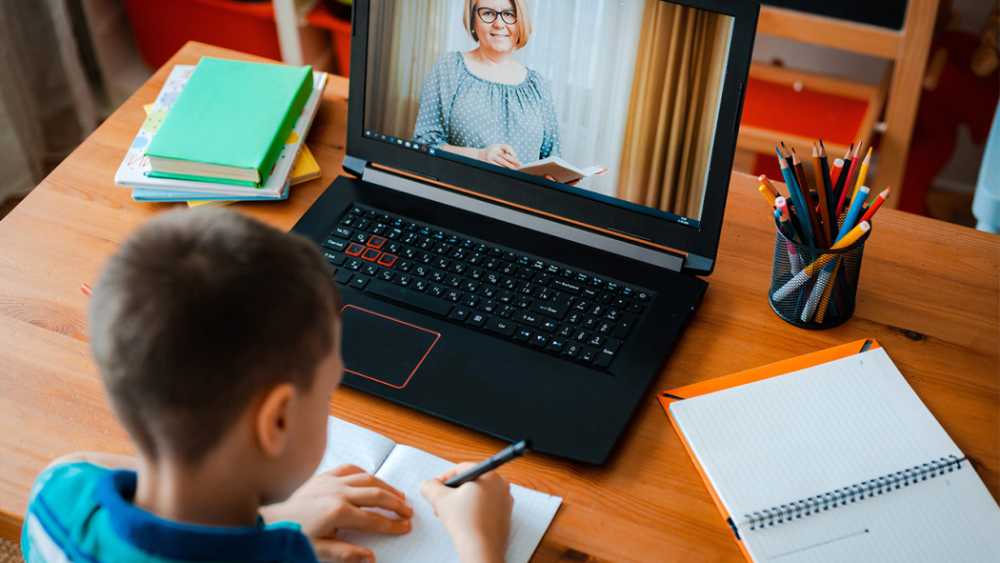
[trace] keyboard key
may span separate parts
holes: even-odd
[[[485,324],[487,320],[486,316],[480,313],[473,313],[468,317],[467,323],[474,326],[481,327]]]
[[[384,246],[387,241],[385,237],[379,236],[371,236],[367,242],[368,246],[373,248],[380,249]]]
[[[579,357],[580,361],[587,363],[591,363],[595,361],[597,357],[597,351],[590,349],[586,348],[582,350],[582,351]]]
[[[544,320],[541,325],[541,329],[549,333],[554,332],[558,326],[557,322],[550,320]]]
[[[546,346],[546,350],[553,352],[558,354],[562,352],[565,345],[565,341],[559,338],[551,338],[547,347]]]
[[[358,289],[362,289],[369,283],[369,278],[363,276],[357,275],[352,278],[350,282],[350,286]]]
[[[393,254],[383,253],[381,257],[378,258],[377,262],[378,264],[387,268],[392,268],[399,258]]]
[[[445,298],[449,301],[456,303],[462,298],[462,294],[455,290],[450,290],[445,293]]]
[[[430,286],[429,290],[428,290],[431,295],[435,297],[441,297],[445,294],[446,290],[442,286],[434,284]]]
[[[335,276],[335,281],[341,284],[348,284],[353,276],[354,274],[350,270],[342,269],[338,270]]]
[[[593,335],[585,342],[589,345],[599,348],[604,345],[605,341],[606,341],[605,337],[598,335]]]
[[[463,322],[468,319],[470,311],[468,309],[461,307],[455,307],[450,314],[449,318],[458,320]]]
[[[535,311],[558,320],[562,320],[564,318],[568,308],[568,304],[563,304],[546,301],[541,301],[536,304],[534,308]]]
[[[547,345],[549,340],[546,336],[539,334],[535,334],[529,341],[530,344],[538,348],[545,348]]]
[[[515,325],[510,321],[494,318],[486,323],[486,328],[492,331],[507,337],[514,335],[515,329]]]
[[[514,339],[520,341],[526,341],[532,337],[533,333],[530,329],[524,328],[523,327],[517,329],[514,334]]]
[[[540,325],[542,321],[536,314],[529,312],[525,311],[516,316],[515,319],[517,321],[533,327],[536,327]]]
[[[330,237],[323,244],[325,247],[338,252],[342,252],[345,250],[348,243],[344,240],[339,239]]]
[[[378,280],[373,280],[368,287],[368,292],[391,301],[433,313],[445,318],[450,312],[453,306],[446,302],[427,295],[406,289]]]
[[[346,255],[342,254],[328,251],[324,251],[324,257],[332,264],[336,266],[342,265],[346,259]]]
[[[626,338],[628,334],[631,329],[634,322],[631,318],[626,318],[619,321],[613,333],[616,338],[622,339]]]
[[[350,239],[354,233],[351,229],[343,227],[338,227],[334,229],[332,234],[337,237],[344,239]]]
[[[646,292],[641,290],[637,292],[637,296],[640,302],[645,302],[649,301],[650,297],[650,295]]]
[[[368,238],[367,234],[363,232],[360,232],[352,236],[352,240],[357,243],[361,244],[365,244]]]
[[[379,269],[376,265],[372,264],[367,264],[361,268],[361,272],[369,276],[373,276],[378,275]]]
[[[356,243],[350,243],[344,252],[349,256],[359,256],[365,251],[365,247],[363,245]]]
[[[396,273],[390,270],[382,270],[379,274],[379,279],[386,281],[392,281],[396,278]]]
[[[353,258],[345,263],[345,267],[350,270],[355,271],[360,270],[365,263],[356,258]]]
[[[569,358],[575,358],[579,355],[582,348],[579,344],[573,343],[568,343],[563,347],[562,355]]]
[[[370,262],[374,262],[380,257],[382,253],[378,250],[373,248],[366,248],[363,252],[361,256],[362,259]]]
[[[580,293],[581,287],[577,284],[561,279],[554,279],[551,283],[551,287],[558,290],[563,291],[576,295]]]

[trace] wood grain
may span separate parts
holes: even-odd
[[[824,332],[801,331],[777,319],[766,304],[774,233],[749,175],[733,175],[718,261],[706,299],[609,463],[599,469],[539,455],[506,466],[502,472],[513,481],[566,498],[534,561],[741,561],[738,548],[654,397],[655,390],[697,381],[863,337],[878,337],[926,404],[974,464],[995,497],[1000,489],[998,346],[1000,339],[1000,242],[997,237],[887,209],[878,214],[863,266],[856,317],[842,327]],[[188,44],[53,172],[0,225],[0,451],[0,535],[16,539],[16,522],[23,516],[33,478],[52,458],[76,450],[131,451],[128,439],[109,411],[86,341],[86,299],[79,291],[80,283],[94,280],[104,260],[137,225],[170,206],[134,203],[128,191],[113,186],[113,174],[143,118],[142,105],[153,100],[173,64],[192,64],[203,54],[252,58],[201,44]],[[501,447],[497,441],[345,388],[333,395],[331,413],[452,460],[478,459]],[[308,142],[323,170],[323,179],[294,187],[289,202],[233,206],[278,227],[289,229],[339,171],[344,152],[347,82],[332,77]]]

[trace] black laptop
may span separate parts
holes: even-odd
[[[335,180],[293,229],[321,245],[343,298],[345,385],[507,441],[529,439],[535,450],[597,465],[607,460],[640,403],[653,404],[647,391],[703,298],[716,256],[758,12],[757,3],[717,0],[544,2],[540,0],[480,0],[467,7],[465,1],[354,0],[346,169],[358,177]]]

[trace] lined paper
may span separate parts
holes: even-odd
[[[739,525],[746,515],[824,493],[951,456],[962,458],[962,453],[911,388],[883,349],[877,349],[806,369],[670,404],[670,409],[691,448],[733,520]],[[969,463],[964,461],[960,470],[827,511],[755,531],[739,526],[744,543],[755,559],[781,562],[874,560],[883,561],[965,561],[1000,560],[1000,509]]]
[[[433,513],[433,509],[420,493],[422,481],[436,477],[452,467],[454,463],[412,447],[395,443],[386,437],[348,422],[330,417],[328,428],[328,448],[320,467],[325,470],[348,462],[363,468],[402,491],[414,510],[411,532],[402,536],[391,536],[345,531],[337,535],[341,540],[371,548],[380,563],[405,562],[447,563],[459,561],[447,531]],[[511,491],[514,501],[510,536],[505,561],[509,563],[527,563],[534,552],[562,502],[562,498],[512,484]]]

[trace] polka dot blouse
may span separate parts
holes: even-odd
[[[560,147],[557,118],[549,84],[536,71],[529,69],[525,80],[515,85],[492,82],[476,76],[467,68],[462,53],[457,51],[445,54],[434,66],[424,82],[414,134],[414,141],[431,146],[446,144],[464,147],[483,148],[489,145],[504,143],[513,146],[519,160],[524,164],[543,158],[559,155]]]

